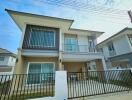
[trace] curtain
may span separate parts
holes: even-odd
[[[40,82],[40,76],[41,68],[41,64],[33,63],[31,64],[30,64],[28,72],[28,78],[27,83],[30,84],[39,84]]]
[[[55,32],[51,31],[41,30],[32,30],[31,36],[30,39],[30,46],[36,46],[39,47],[37,46],[42,47],[54,47],[55,45]]]
[[[65,38],[64,42],[65,44],[65,51],[76,52],[77,50],[77,39],[75,38]]]
[[[32,63],[29,65],[28,76],[27,83],[30,84],[38,84],[43,83],[44,80],[48,80],[51,76],[52,77],[50,73],[53,73],[54,69],[54,67],[53,63]]]

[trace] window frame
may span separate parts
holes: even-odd
[[[113,42],[109,42],[111,43],[108,43],[108,50],[110,51],[115,51],[114,45]],[[110,49],[111,49],[112,50],[110,50]]]
[[[132,34],[128,34],[127,36],[128,36],[129,41],[132,47]]]
[[[107,45],[108,50],[109,52],[109,56],[111,56],[111,57],[116,55],[116,50],[114,46],[114,43],[113,42],[109,42]],[[110,48],[109,49],[109,47],[110,47]],[[111,49],[111,50],[110,51],[110,49]]]
[[[56,31],[53,29],[48,29],[42,28],[44,29],[40,28],[42,29],[36,28],[31,27],[30,31],[29,42],[28,40],[29,46],[41,47],[41,45],[31,45],[31,41],[32,35],[33,30],[37,30],[40,31],[38,30],[45,31],[52,31],[54,34],[54,45],[52,46],[43,46],[43,48],[55,48],[56,46]]]
[[[66,47],[64,47],[64,51],[69,52],[77,52],[78,50],[78,39],[75,37],[65,37],[64,40],[64,46],[68,46]],[[74,40],[75,38],[76,44],[72,43],[72,42],[68,44],[69,43],[65,43],[66,39],[69,39],[71,42],[73,38]],[[75,48],[75,49],[72,48],[76,47]],[[66,49],[69,48],[71,49]]]
[[[28,62],[27,69],[27,73],[26,71],[27,76],[26,81],[26,86],[28,86],[32,85],[30,86],[35,85],[40,85],[42,83],[36,84],[29,84],[27,83],[28,81],[29,68],[30,64],[36,63],[34,64],[39,63],[37,64],[49,63],[53,64],[53,71],[55,71],[55,62]],[[41,74],[41,73],[40,72],[40,74]]]
[[[3,62],[5,60],[5,56],[0,56],[0,58],[3,57],[3,60],[0,60],[0,62]]]

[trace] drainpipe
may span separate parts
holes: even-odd
[[[59,70],[62,70],[62,49],[63,51],[62,46],[62,33],[60,29],[59,32],[59,56],[58,60],[59,64],[58,63],[59,67]]]

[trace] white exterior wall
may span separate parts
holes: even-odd
[[[131,49],[129,45],[129,42],[125,36],[124,35],[115,40],[113,42],[116,52],[117,55],[119,55],[131,52]]]
[[[16,58],[12,57],[9,57],[8,62],[8,66],[15,66]]]
[[[80,35],[76,36],[78,37],[78,45],[88,45],[88,37],[86,36]]]
[[[112,40],[116,53],[116,55],[120,55],[125,54],[131,52],[132,52],[131,48],[129,44],[129,41],[125,35],[123,35],[119,37],[113,40]],[[107,43],[104,45],[103,45],[102,49],[103,47],[103,53],[105,56],[105,58],[108,58],[109,56],[109,52]]]
[[[9,56],[4,56],[4,61],[0,61],[0,65],[8,65]]]
[[[2,66],[3,64],[3,68],[5,66],[15,66],[16,58],[9,56],[5,56],[4,61],[0,61],[0,65]]]
[[[103,48],[103,53],[105,56],[105,58],[109,57],[109,51],[107,45],[104,45]]]
[[[86,52],[84,51],[88,50],[88,37],[87,36],[79,35],[77,36],[78,40],[79,50],[81,52]]]

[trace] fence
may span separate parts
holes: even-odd
[[[132,74],[130,70],[109,70],[107,71],[96,71],[80,72],[68,72],[67,78],[68,86],[68,98],[75,98],[89,96],[104,94],[109,93],[119,92],[124,91],[128,91],[132,90]]]
[[[55,74],[53,73],[40,73],[36,74],[22,74],[6,75],[0,75],[0,100],[21,100],[25,99],[41,97],[50,96],[54,96],[54,92],[55,78]]]

